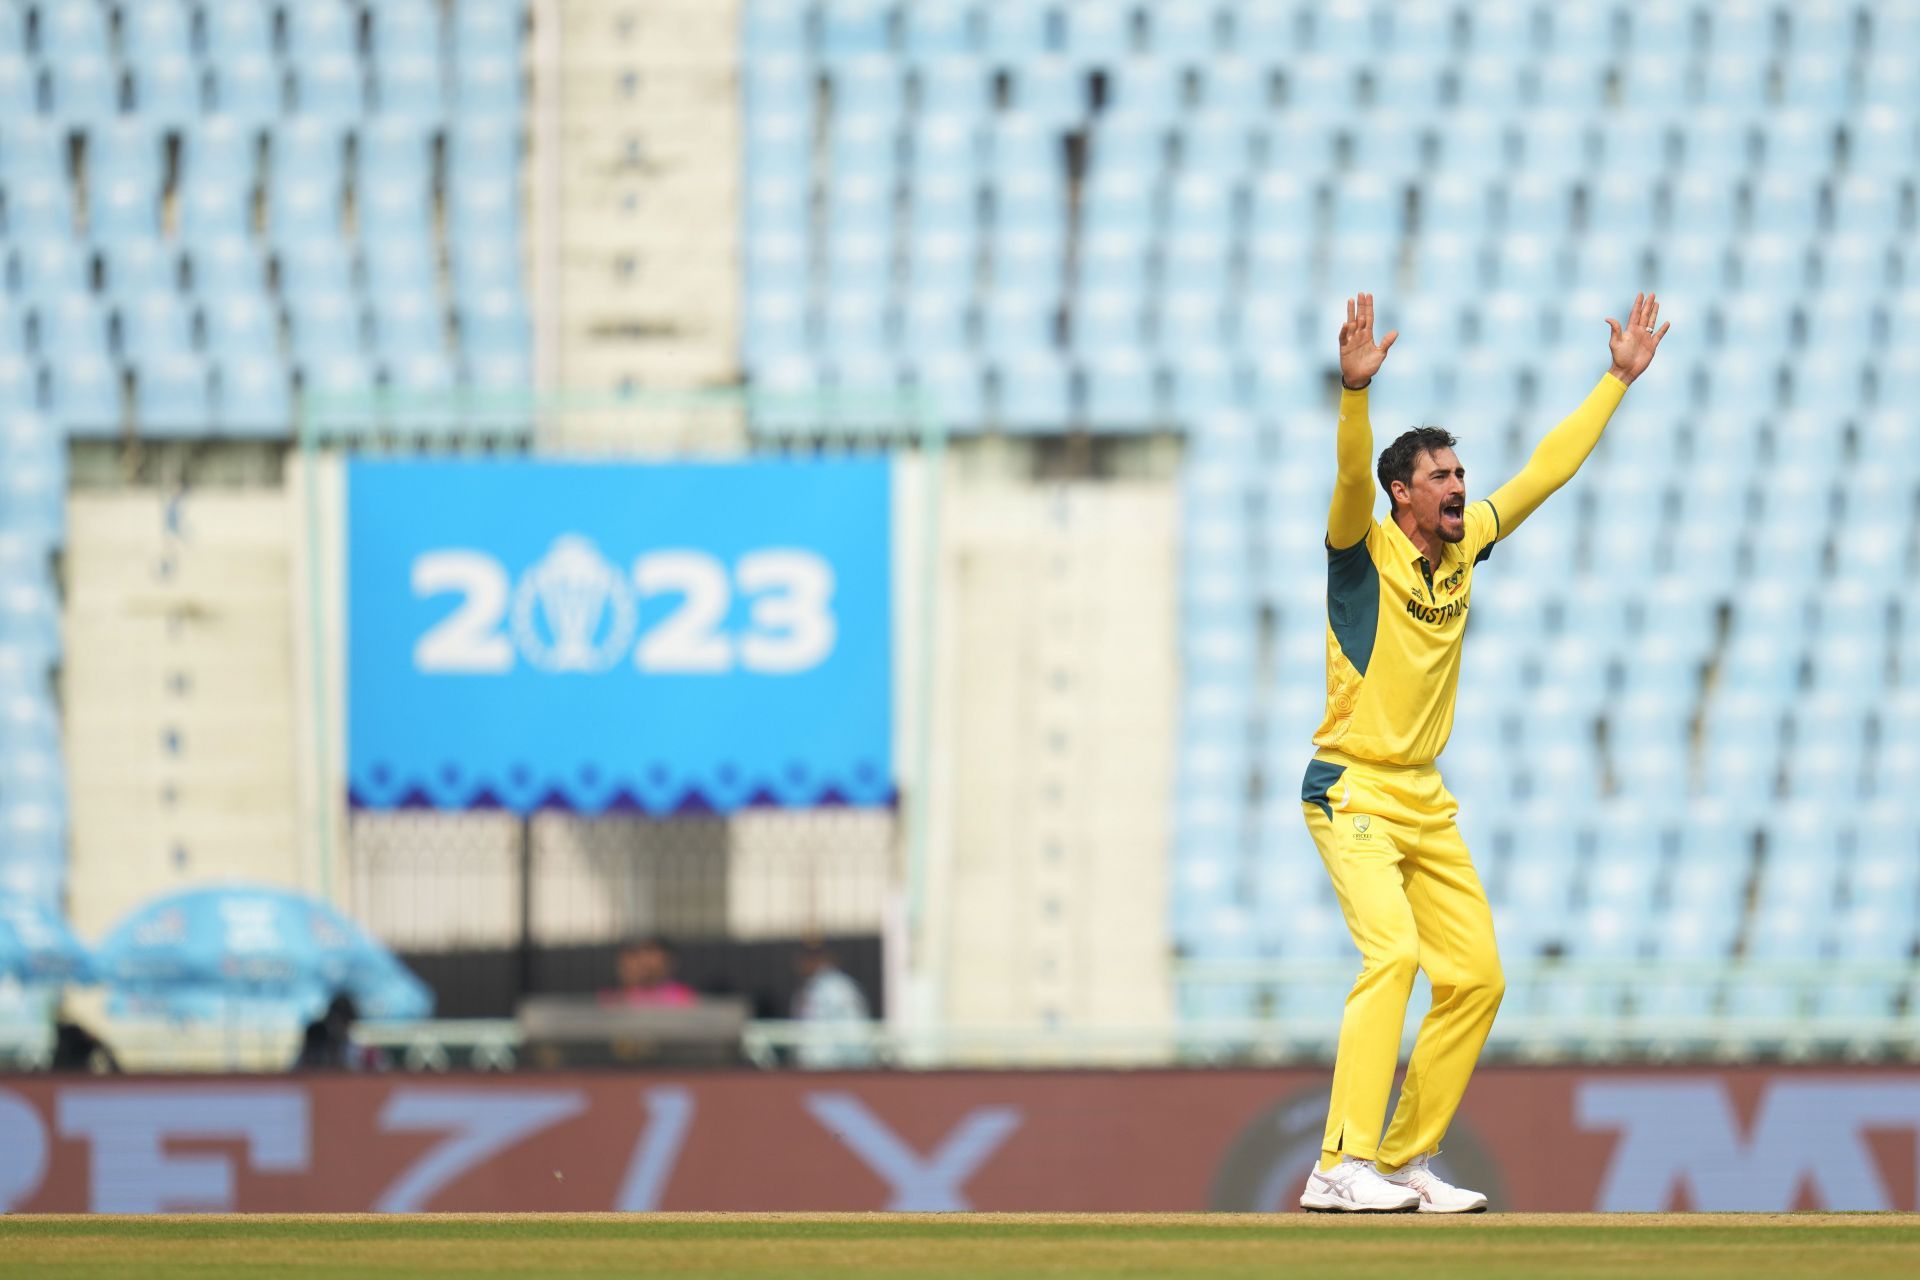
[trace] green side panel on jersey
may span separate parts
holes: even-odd
[[[1379,573],[1364,538],[1352,547],[1328,550],[1328,582],[1327,605],[1330,625],[1340,649],[1361,676],[1366,674],[1377,632],[1379,617]]]
[[[1319,806],[1330,820],[1332,815],[1330,794],[1345,772],[1346,766],[1318,759],[1309,762],[1304,775],[1302,787],[1302,802]]]

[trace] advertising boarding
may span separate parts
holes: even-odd
[[[355,806],[725,812],[751,805],[887,804],[893,796],[891,721],[891,489],[887,462],[855,459],[652,465],[512,460],[359,460],[348,475],[348,774]]]
[[[0,1085],[0,1212],[776,1211],[1291,1212],[1318,1151],[1329,1087],[1324,1070],[1237,1071],[599,1074],[72,1080],[18,1079]],[[1920,1074],[1901,1068],[1494,1068],[1480,1072],[1437,1160],[1441,1174],[1488,1193],[1494,1211],[1915,1210]]]

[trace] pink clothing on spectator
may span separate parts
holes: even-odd
[[[664,1007],[686,1007],[698,1003],[699,996],[692,988],[681,982],[671,980],[649,987],[625,987],[606,990],[599,995],[601,1006],[635,1008]]]

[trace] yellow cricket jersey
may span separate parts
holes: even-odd
[[[1429,563],[1392,519],[1373,521],[1372,445],[1366,391],[1343,390],[1338,441],[1339,475],[1329,519],[1326,653],[1327,709],[1313,743],[1363,760],[1392,765],[1429,765],[1445,748],[1452,726],[1462,647],[1475,567],[1489,557],[1494,541],[1510,533],[1575,472],[1594,447],[1625,391],[1624,382],[1605,375],[1583,404],[1543,440],[1524,469],[1486,499],[1469,503],[1464,512],[1465,539],[1445,546],[1439,564]]]
[[[1430,563],[1391,519],[1373,523],[1360,543],[1328,551],[1327,712],[1313,742],[1368,760],[1405,765],[1429,763],[1439,755],[1450,735],[1473,573],[1500,533],[1497,509],[1487,500],[1470,503],[1464,511],[1465,539],[1445,546],[1440,563]]]

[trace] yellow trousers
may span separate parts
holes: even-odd
[[[1454,819],[1458,808],[1434,766],[1383,766],[1322,748],[1308,768],[1302,799],[1305,818],[1331,879],[1363,967],[1344,1005],[1321,1167],[1331,1167],[1344,1155],[1373,1159],[1387,1172],[1438,1148],[1464,1093],[1504,993],[1489,904]],[[1427,973],[1432,989],[1432,1007],[1420,1027],[1396,1109],[1382,1139],[1381,1132],[1416,968]]]

